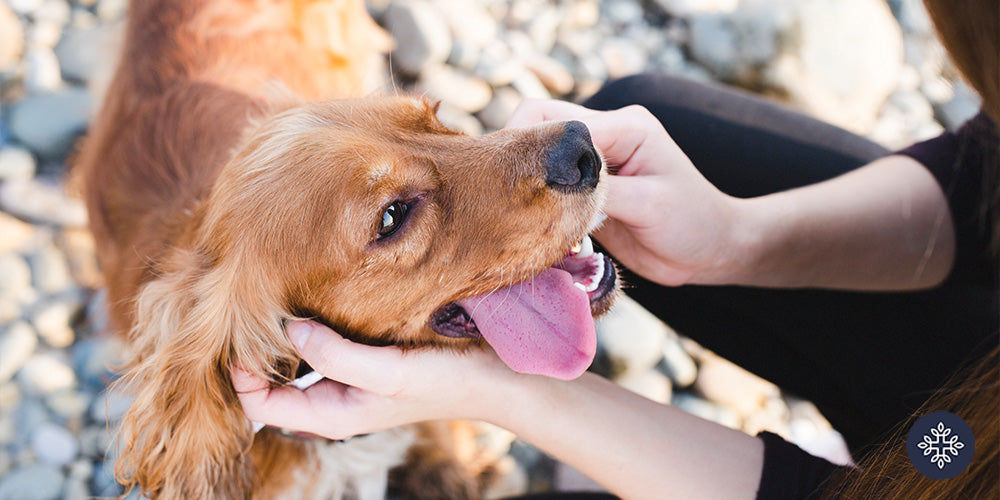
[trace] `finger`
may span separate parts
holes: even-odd
[[[344,338],[325,326],[311,321],[292,322],[286,329],[290,338],[301,356],[315,370],[327,378],[382,395],[390,395],[400,392],[402,385],[401,369],[405,366],[405,359],[397,347],[376,347],[356,343]]]
[[[584,116],[578,119],[588,127],[595,146],[602,154],[608,164],[618,166],[626,165],[641,148],[647,148],[654,152],[649,156],[668,156],[676,146],[658,121],[646,109],[636,106],[630,106],[619,110]],[[622,174],[629,174],[632,172],[618,172]]]
[[[513,128],[530,126],[547,121],[578,119],[585,116],[594,114],[598,112],[573,103],[554,100],[526,99],[517,106],[504,128]]]
[[[661,218],[667,215],[656,213],[654,202],[658,201],[654,183],[649,181],[649,177],[641,177],[616,175],[606,177],[606,199],[602,209],[608,217],[634,228],[643,228],[652,227]],[[607,225],[614,221],[608,221]]]
[[[321,435],[335,439],[342,439],[369,430],[359,426],[356,417],[359,413],[366,413],[362,407],[346,395],[349,388],[332,380],[324,380],[305,391],[289,386],[284,386],[248,392],[239,392],[239,398],[245,414],[254,422],[258,422],[274,427],[291,429]]]

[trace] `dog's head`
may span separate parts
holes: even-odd
[[[607,309],[615,288],[615,270],[605,256],[591,252],[586,235],[599,222],[601,162],[582,123],[562,122],[474,137],[455,133],[437,122],[433,104],[401,96],[307,104],[278,114],[252,132],[221,173],[208,197],[194,211],[191,227],[155,279],[143,288],[136,308],[139,362],[128,374],[140,393],[124,424],[125,459],[120,469],[149,491],[173,491],[198,495],[198,488],[232,484],[233,497],[249,488],[247,466],[238,457],[251,437],[227,374],[233,363],[281,383],[291,377],[299,360],[281,329],[284,319],[311,316],[356,341],[379,345],[463,347],[484,340],[515,370],[567,378],[577,376],[588,366],[595,349],[591,314]],[[191,478],[191,461],[215,479],[205,485]]]

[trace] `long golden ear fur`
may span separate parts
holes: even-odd
[[[265,281],[256,279],[254,270],[229,261],[210,265],[191,252],[177,251],[164,275],[145,285],[138,298],[133,336],[137,355],[119,383],[136,397],[122,423],[117,439],[121,453],[116,469],[117,479],[129,489],[137,487],[151,498],[189,499],[216,498],[251,498],[255,481],[248,453],[253,436],[230,380],[229,369],[235,362],[263,376],[275,377],[274,366],[289,366],[296,358],[281,329],[285,315],[269,290],[252,289]]]

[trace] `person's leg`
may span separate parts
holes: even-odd
[[[931,291],[908,293],[856,293],[813,290],[776,290],[739,287],[661,287],[623,270],[624,291],[678,331],[788,391],[813,401],[843,435],[854,452],[876,440],[889,428],[906,417],[970,355],[984,353],[995,344],[999,315],[995,291],[951,284]],[[667,131],[710,181],[732,196],[756,196],[829,179],[888,153],[884,148],[851,133],[743,93],[660,75],[642,75],[612,82],[584,104],[594,109],[615,109],[631,104],[642,104],[660,119]]]

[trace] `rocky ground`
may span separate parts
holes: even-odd
[[[369,0],[369,11],[400,41],[390,63],[396,87],[442,99],[441,120],[473,135],[500,128],[519,101],[526,97],[586,98],[606,80],[642,71],[656,71],[739,86],[783,101],[788,105],[850,129],[893,148],[934,135],[972,115],[979,104],[948,63],[918,0],[478,0]],[[78,499],[119,494],[105,453],[112,429],[130,401],[106,391],[117,356],[117,344],[101,336],[100,280],[81,202],[66,194],[66,158],[78,136],[87,129],[120,33],[126,0],[0,0],[0,499]],[[599,327],[602,373],[643,394],[746,432],[772,430],[809,449],[839,461],[848,459],[837,434],[812,406],[743,371],[672,331],[633,303],[624,300]],[[587,480],[517,440],[510,446],[508,492],[589,487]]]

